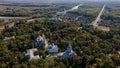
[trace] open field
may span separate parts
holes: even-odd
[[[110,28],[109,27],[101,26],[97,26],[98,31],[99,30],[106,31],[110,31]]]

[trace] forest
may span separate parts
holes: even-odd
[[[20,67],[29,68],[40,68],[38,67],[45,68],[62,68],[60,67],[69,68],[86,68],[84,67],[91,68],[114,68],[120,65],[120,56],[118,52],[120,49],[120,45],[119,47],[120,41],[120,31],[116,32],[116,31],[105,32],[96,30],[95,29],[87,28],[87,25],[82,28],[83,29],[79,29],[77,28],[79,27],[74,24],[57,21],[51,20],[47,20],[36,20],[35,22],[25,23],[25,21],[21,21],[20,24],[18,24],[11,28],[7,28],[0,33],[0,67],[3,68],[11,67],[12,68],[22,68]],[[73,47],[73,49],[77,54],[77,55],[73,57],[59,58],[49,57],[45,57],[48,55],[47,51],[48,50],[41,47],[38,48],[37,54],[41,55],[44,57],[38,60],[32,60],[32,61],[28,63],[28,59],[29,57],[25,55],[27,49],[34,48],[34,44],[35,40],[38,35],[37,31],[42,30],[42,33],[44,33],[46,37],[49,42],[49,44],[54,43],[58,45],[60,49],[61,52],[65,50],[66,50],[66,46],[70,43]],[[5,37],[9,37],[11,36],[15,36],[15,39],[8,41],[3,41],[2,39]]]

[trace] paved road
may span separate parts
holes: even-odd
[[[105,5],[104,5],[99,14],[94,22],[91,23],[95,26],[98,26],[98,22],[99,22],[101,18],[100,18],[105,9]]]
[[[57,15],[62,14],[64,15],[69,11],[77,10],[80,6],[83,6],[83,4],[78,4],[80,5],[75,6],[70,9],[66,10],[62,12],[57,12],[56,16]]]

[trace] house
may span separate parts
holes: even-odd
[[[6,37],[2,40],[6,41],[10,41],[11,39],[15,39],[15,36],[11,36],[13,37]]]
[[[26,57],[28,54],[30,56],[29,61],[33,60],[31,59],[37,59],[35,60],[40,59],[40,56],[38,55],[35,56],[34,53],[35,52],[38,50],[35,48],[31,49],[28,49],[26,55],[25,53]]]
[[[42,36],[39,35],[35,41],[35,47],[39,47],[42,46],[46,44],[46,40],[44,35]]]
[[[54,45],[54,43],[50,45],[49,44],[48,51],[49,54],[55,53],[58,53],[58,49],[59,49],[57,45]]]
[[[70,57],[72,57],[76,55],[76,53],[72,50],[72,46],[70,45],[68,46],[66,51],[61,53],[58,53],[57,57],[60,58],[65,58],[69,56]]]

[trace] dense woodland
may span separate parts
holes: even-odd
[[[83,26],[83,28],[78,30],[78,27],[75,25],[70,23],[66,23],[58,21],[46,20],[39,20],[34,22],[28,23],[26,25],[25,21],[21,21],[21,23],[16,25],[12,28],[7,28],[1,32],[0,37],[0,67],[3,68],[9,67],[16,68],[22,68],[20,67],[27,68],[62,68],[60,67],[67,68],[86,68],[84,67],[91,68],[95,68],[93,67],[102,68],[115,68],[115,67],[120,65],[120,56],[118,53],[119,49],[120,51],[120,45],[119,47],[120,41],[120,31],[116,32],[112,31],[108,32],[99,31],[94,29],[87,28],[87,26]],[[70,42],[73,47],[73,49],[77,54],[78,55],[73,57],[61,58],[46,57],[44,56],[48,55],[47,50],[48,49],[38,48],[39,49],[37,53],[38,54],[43,56],[43,58],[39,60],[33,60],[29,63],[28,64],[28,59],[29,57],[25,55],[27,49],[34,48],[34,44],[35,40],[38,35],[37,31],[40,31],[38,30],[42,30],[42,33],[44,33],[46,37],[49,42],[49,44],[54,43],[58,45],[60,49],[61,52],[67,49],[66,48],[66,47]],[[14,36],[17,38],[8,42],[4,41],[3,40],[4,37],[11,37],[9,36]]]

